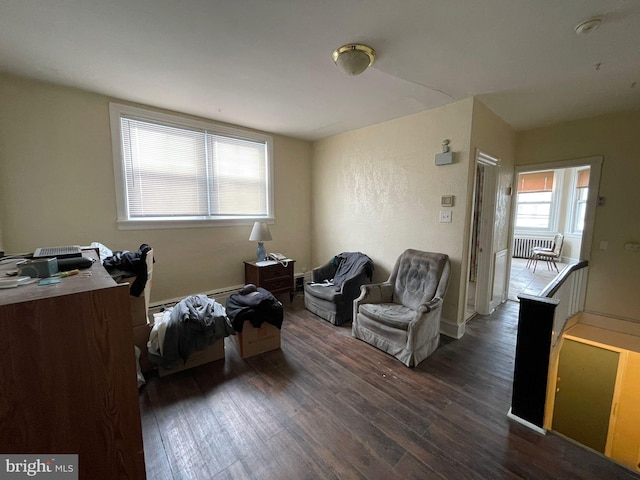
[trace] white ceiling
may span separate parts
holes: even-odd
[[[84,89],[128,100],[276,133],[311,140],[426,110],[475,95],[516,129],[525,129],[597,114],[640,107],[640,0],[147,0],[0,0],[0,70]],[[360,76],[347,77],[334,66],[330,53],[341,45],[356,42],[367,43],[379,53],[375,64]],[[589,35],[576,35],[575,26],[593,16],[602,16],[602,25]]]

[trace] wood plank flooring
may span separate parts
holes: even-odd
[[[300,294],[286,304],[281,349],[242,361],[232,344],[226,345],[225,359],[166,377],[150,376],[140,393],[147,478],[151,480],[172,479],[607,479],[640,479],[637,475],[607,459],[551,433],[542,436],[506,418],[510,404],[518,304],[509,301],[492,315],[477,317],[467,325],[467,333],[460,341],[442,337],[440,348],[416,368],[410,370],[390,356],[350,336],[350,325],[336,327],[305,310]]]

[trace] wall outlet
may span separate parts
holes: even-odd
[[[440,211],[440,223],[452,223],[452,211]]]

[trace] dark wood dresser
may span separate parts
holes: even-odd
[[[104,479],[145,479],[145,473],[140,414],[138,398],[128,284],[117,285],[100,263],[95,252],[87,251],[83,254],[96,259],[94,265],[76,275],[62,278],[60,283],[40,286],[36,283],[0,290],[0,452],[7,454],[78,454],[79,478]],[[1,275],[11,266],[4,263],[0,268]]]

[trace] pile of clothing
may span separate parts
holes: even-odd
[[[137,251],[120,251],[112,252],[102,245],[97,243],[100,248],[100,254],[103,265],[107,271],[117,282],[124,278],[135,277],[135,280],[131,283],[130,292],[131,296],[139,297],[144,291],[148,277],[147,264],[147,254],[153,249],[147,244],[142,244]],[[102,259],[104,254],[107,258]]]
[[[258,329],[265,321],[280,329],[283,322],[283,306],[270,292],[252,284],[247,284],[238,293],[230,296],[226,303],[226,309],[219,303],[203,294],[190,296],[182,300],[175,305],[164,310],[162,316],[156,319],[152,328],[147,346],[149,359],[156,364],[166,369],[170,369],[185,363],[194,351],[205,349],[216,341],[242,331],[244,322],[248,321]]]
[[[255,328],[260,328],[264,322],[270,323],[280,329],[282,325],[284,316],[282,303],[275,298],[270,292],[261,287],[257,287],[252,284],[247,284],[236,294],[231,295],[226,303],[226,311],[235,332],[242,332],[243,326],[245,321],[249,321]]]
[[[222,305],[205,295],[201,294],[187,297],[179,302],[174,306],[165,310],[161,318],[156,320],[150,334],[148,345],[148,354],[150,360],[166,369],[171,369],[181,362],[185,363],[194,351],[205,349],[216,341],[224,338],[235,333]]]

